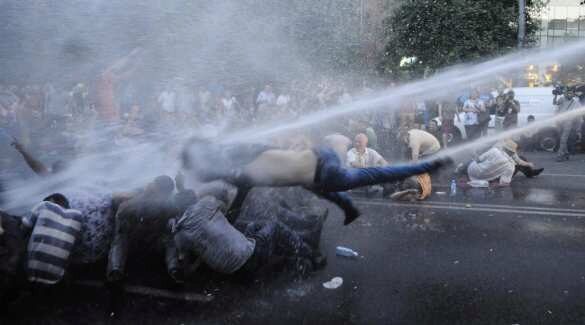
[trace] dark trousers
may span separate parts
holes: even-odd
[[[244,231],[244,235],[249,238],[254,239],[256,244],[253,254],[250,258],[238,272],[244,275],[250,275],[254,273],[264,266],[268,264],[271,259],[275,257],[281,257],[289,259],[300,258],[305,258],[310,259],[313,255],[313,251],[302,239],[299,235],[284,224],[278,221],[262,221],[260,222],[254,222],[248,225]]]
[[[479,125],[466,125],[465,128],[466,133],[467,137],[467,140],[473,140],[479,138],[481,135],[481,126]]]

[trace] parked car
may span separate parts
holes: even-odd
[[[536,121],[541,121],[551,119],[555,113],[555,109],[553,102],[552,87],[539,87],[535,88],[523,87],[514,88],[515,95],[515,99],[519,101],[521,109],[518,115],[518,126],[521,127],[525,126],[530,115],[534,116]],[[540,129],[536,135],[539,148],[545,151],[554,151],[558,145],[559,139],[559,133],[556,125],[553,123]],[[455,118],[455,128],[453,133],[447,136],[449,143],[455,144],[467,138],[464,125],[464,113],[460,113]],[[488,133],[495,133],[495,123],[494,112],[491,112],[491,120],[489,123]],[[440,117],[433,120],[440,126],[441,122]]]

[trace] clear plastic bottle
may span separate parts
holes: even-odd
[[[453,179],[450,184],[450,196],[456,196],[457,190],[457,185],[455,179]]]
[[[349,248],[341,246],[337,246],[336,249],[336,253],[338,256],[342,256],[346,257],[355,258],[359,256],[359,254],[353,250]]]

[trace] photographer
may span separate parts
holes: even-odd
[[[564,88],[556,87],[553,91],[554,96],[553,101],[553,105],[557,105],[557,113],[560,114],[575,109],[580,105],[575,95],[574,89],[570,88]],[[577,127],[578,121],[570,119],[565,121],[561,122],[560,126],[561,130],[560,145],[556,161],[560,162],[569,160],[569,138],[572,131]],[[560,92],[561,88],[563,95],[559,98]]]
[[[517,126],[518,122],[518,114],[520,110],[520,103],[514,98],[515,94],[513,90],[509,90],[508,92],[500,94],[496,100],[497,101],[496,116],[496,129],[501,130],[506,130]]]

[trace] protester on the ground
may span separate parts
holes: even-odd
[[[398,184],[398,190],[390,195],[390,198],[394,200],[409,201],[417,200],[422,201],[429,197],[432,193],[432,183],[430,175],[427,173],[419,175],[410,177],[406,179],[402,182]]]
[[[159,176],[140,193],[125,202],[121,203],[114,218],[114,230],[113,239],[109,250],[107,271],[106,276],[108,281],[115,282],[121,281],[124,276],[129,253],[146,253],[153,254],[158,252],[165,254],[167,263],[177,260],[171,255],[175,253],[172,244],[165,236],[168,220],[175,215],[171,203],[171,195],[175,187],[173,180],[167,176]],[[173,263],[167,265],[171,274],[174,268]]]
[[[481,135],[481,129],[479,117],[480,113],[486,110],[485,106],[483,102],[479,97],[479,92],[475,90],[471,93],[469,100],[468,98],[463,105],[464,118],[464,122],[467,139],[472,140],[479,138]]]
[[[56,284],[63,279],[70,261],[71,254],[79,239],[81,228],[81,212],[70,208],[67,198],[63,194],[56,193],[46,198],[33,209],[31,215],[23,219],[23,225],[32,230],[28,243],[26,265],[28,281],[45,284]]]
[[[344,157],[348,149],[346,143],[340,144],[336,153],[336,144],[318,147],[311,150],[297,151],[276,149],[263,145],[223,145],[200,140],[195,140],[185,148],[183,158],[185,167],[192,170],[195,177],[202,181],[208,181],[222,179],[241,187],[266,186],[304,186],[327,199],[335,203],[343,209],[346,215],[344,224],[349,224],[361,214],[344,191],[354,188],[397,181],[410,176],[435,171],[448,162],[448,158],[439,158],[429,161],[411,165],[362,168],[345,168],[340,157]]]
[[[364,133],[360,133],[355,136],[354,143],[354,147],[347,152],[347,163],[349,167],[358,168],[372,167],[376,167],[388,165],[388,162],[375,150],[368,147],[368,137]]]
[[[266,265],[276,256],[280,256],[292,261],[296,271],[304,275],[313,270],[313,250],[297,234],[281,222],[275,221],[262,221],[249,223],[243,233],[231,225],[225,215],[228,209],[228,200],[224,197],[207,196],[202,198],[194,205],[188,208],[178,220],[171,220],[171,226],[175,245],[178,251],[179,265],[188,268],[200,258],[208,267],[217,272],[246,277],[254,276],[260,268]]]
[[[506,186],[510,185],[512,178],[517,171],[521,171],[528,177],[534,177],[541,173],[544,169],[535,169],[533,164],[526,161],[520,158],[517,153],[517,144],[511,140],[507,140],[497,144],[469,164],[467,168],[467,174],[471,181],[483,181],[488,182],[498,180],[501,186]]]
[[[518,153],[518,145],[514,140],[507,139],[497,143],[495,146],[501,149],[509,155],[510,155],[516,164],[515,168],[514,175],[518,172],[522,172],[526,177],[531,178],[537,176],[545,169],[543,168],[536,168],[534,163],[530,162],[524,157],[520,156]]]
[[[402,129],[399,134],[400,139],[406,146],[409,152],[408,158],[413,161],[417,161],[424,158],[432,155],[438,152],[441,147],[440,143],[435,136],[430,133],[423,130],[415,129],[408,130],[406,129]]]
[[[569,147],[569,138],[571,134],[577,126],[577,121],[574,119],[569,119],[560,123],[561,131],[560,142],[556,160],[560,162],[569,160],[570,156]],[[558,106],[557,113],[561,114],[572,110],[578,108],[579,104],[578,98],[576,97],[573,89],[569,88],[564,91],[564,94],[559,98],[557,94],[554,95],[553,102],[554,105]]]

